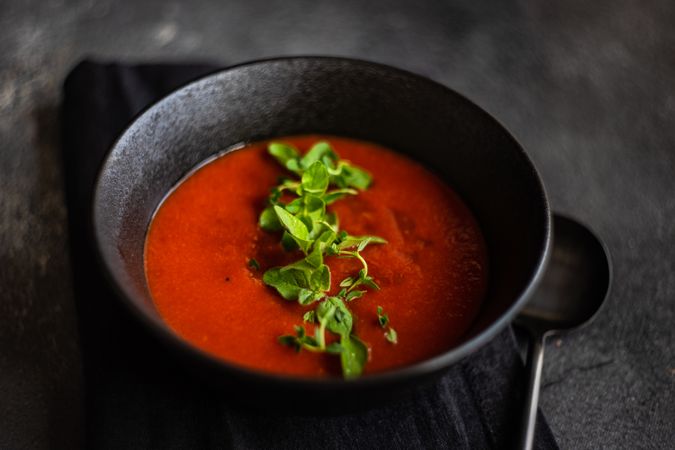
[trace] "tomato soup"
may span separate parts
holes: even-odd
[[[261,141],[230,152],[207,163],[186,177],[161,203],[148,230],[145,251],[145,269],[151,295],[161,316],[178,335],[200,349],[234,364],[270,373],[317,377],[340,376],[339,363],[333,355],[300,351],[279,344],[278,336],[293,333],[293,326],[302,324],[303,313],[314,307],[286,300],[262,281],[263,273],[271,267],[288,264],[302,257],[301,251],[285,252],[280,245],[280,234],[264,231],[257,225],[260,212],[265,208],[270,189],[286,171],[267,153],[267,143]],[[369,348],[369,359],[365,367],[365,375],[414,364],[449,350],[458,343],[476,316],[487,286],[487,264],[486,247],[477,222],[457,194],[424,167],[406,157],[372,143],[330,136],[303,136],[278,139],[296,146],[303,154],[317,140],[327,140],[341,157],[371,172],[373,185],[358,196],[346,197],[328,207],[339,216],[340,227],[353,235],[376,235],[387,239],[387,245],[370,245],[363,251],[370,273],[381,287],[348,304],[354,318],[354,331]],[[342,279],[359,271],[359,261],[328,256],[324,259],[332,274],[331,294],[337,292]],[[388,341],[378,321],[377,306],[382,306],[398,336],[396,345]],[[248,264],[254,258],[259,264],[259,269]],[[304,324],[311,335],[315,325]]]

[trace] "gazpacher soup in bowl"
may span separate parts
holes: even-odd
[[[222,70],[178,89],[140,114],[117,139],[101,168],[93,201],[93,233],[103,268],[119,297],[159,340],[198,376],[249,404],[290,406],[308,395],[329,407],[364,405],[391,398],[437,376],[505,329],[533,292],[545,268],[551,243],[551,217],[545,191],[535,168],[520,145],[502,125],[469,100],[436,82],[392,67],[344,58],[294,57],[253,62]]]

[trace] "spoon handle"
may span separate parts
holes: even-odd
[[[534,335],[530,337],[530,344],[528,350],[526,366],[529,370],[528,383],[528,389],[521,424],[521,429],[517,449],[532,450],[535,427],[540,387],[543,363],[544,347],[544,337],[539,335]]]

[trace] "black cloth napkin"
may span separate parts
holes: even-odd
[[[146,106],[187,81],[216,70],[218,66],[203,64],[182,65],[166,64],[142,65],[102,64],[86,61],[78,65],[65,80],[62,119],[63,156],[68,207],[73,274],[84,363],[87,447],[119,449],[264,448],[439,448],[472,449],[508,448],[517,430],[523,395],[524,371],[511,332],[506,331],[480,350],[454,366],[437,382],[419,389],[409,398],[365,412],[331,417],[295,416],[242,410],[231,405],[227,398],[202,383],[194,381],[160,344],[154,340],[118,302],[98,269],[91,239],[90,206],[94,181],[98,168],[114,139],[134,116]],[[536,449],[557,449],[556,442],[540,413],[535,443]],[[299,399],[311,410],[311,399]]]

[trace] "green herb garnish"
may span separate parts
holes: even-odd
[[[385,338],[390,342],[393,344],[398,344],[397,333],[393,328],[390,327],[385,334]]]
[[[389,320],[388,315],[384,313],[382,306],[378,306],[377,309],[378,321],[381,327],[385,329],[389,322]]]
[[[315,311],[313,310],[309,310],[311,311],[307,311],[303,316],[303,322],[311,323],[315,323],[316,319]]]
[[[387,243],[383,238],[376,236],[353,236],[339,229],[337,216],[326,207],[346,196],[355,195],[371,186],[372,176],[366,171],[340,158],[327,141],[315,143],[303,157],[293,146],[280,142],[269,143],[268,151],[280,164],[293,174],[295,178],[283,178],[271,189],[267,206],[260,215],[258,222],[260,227],[271,232],[282,232],[281,244],[286,251],[301,251],[305,256],[290,265],[268,269],[263,276],[264,283],[274,288],[286,300],[299,302],[302,306],[317,305],[303,315],[303,322],[314,325],[314,336],[309,336],[303,326],[294,326],[295,335],[279,336],[279,342],[298,351],[305,350],[339,355],[344,378],[353,378],[361,375],[368,357],[368,348],[353,332],[354,319],[346,304],[363,296],[367,291],[363,288],[380,289],[368,270],[368,265],[361,253],[368,245]],[[342,280],[339,285],[342,289],[334,296],[327,296],[331,286],[331,272],[324,259],[330,256],[358,259],[362,267],[357,273]],[[396,332],[390,328],[388,333],[393,334],[392,342],[396,342]]]
[[[389,318],[387,314],[386,314],[381,306],[378,306],[377,309],[378,322],[380,326],[384,329],[389,325]],[[397,333],[391,326],[387,330],[384,335],[387,341],[393,344],[397,344],[398,340],[397,337]]]

